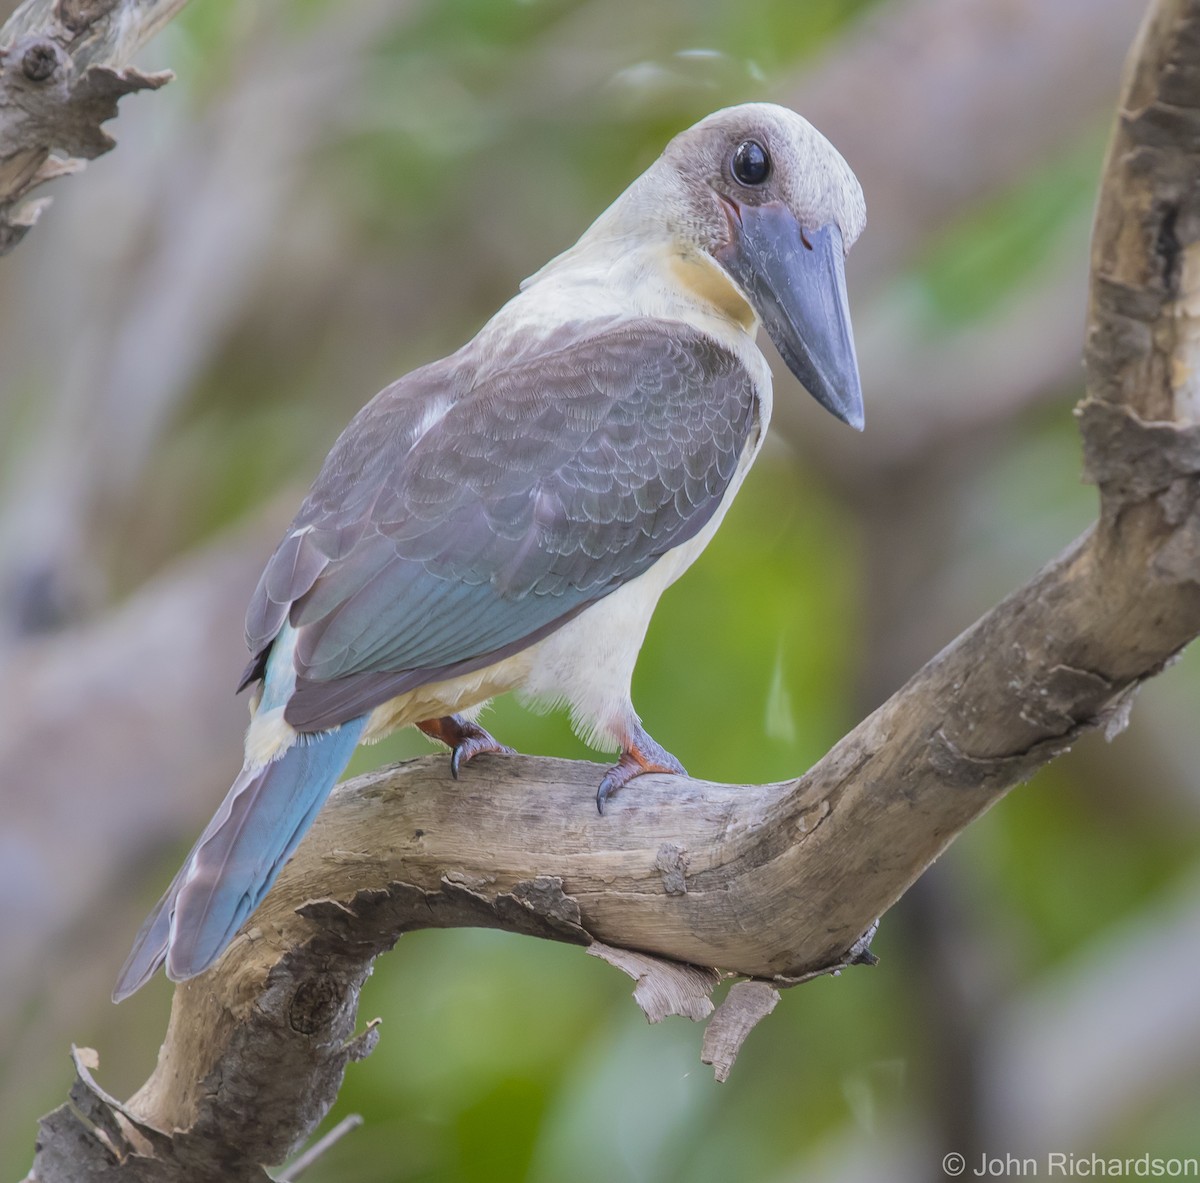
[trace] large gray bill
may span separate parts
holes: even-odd
[[[821,405],[850,426],[860,431],[864,424],[864,409],[845,284],[843,242],[839,228],[833,224],[805,232],[782,203],[772,202],[759,206],[738,206],[734,239],[715,253],[720,263],[744,289],[778,351],[795,376]]]

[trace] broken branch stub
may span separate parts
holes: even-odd
[[[145,73],[127,64],[137,49],[181,8],[185,0],[57,0],[25,0],[0,31],[0,255],[12,249],[36,223],[51,199],[28,200],[30,193],[46,182],[81,170],[87,162],[113,149],[115,141],[102,125],[118,114],[118,101],[127,94],[160,88],[174,76],[169,71]]]

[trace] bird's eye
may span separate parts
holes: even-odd
[[[771,167],[770,158],[765,148],[755,140],[747,140],[739,144],[733,154],[731,161],[731,171],[736,181],[745,186],[759,186],[768,178]]]

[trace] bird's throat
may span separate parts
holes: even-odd
[[[756,314],[739,290],[717,263],[707,256],[689,253],[672,255],[669,265],[672,279],[692,298],[713,309],[715,313],[746,331],[752,331],[756,323]]]

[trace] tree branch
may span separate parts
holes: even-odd
[[[100,125],[116,116],[118,99],[127,94],[161,87],[173,77],[169,71],[146,74],[127,65],[137,50],[181,9],[186,0],[25,0],[0,31],[0,256],[13,248],[36,222],[51,199],[24,200],[31,191],[44,182],[81,170],[86,162],[110,150],[116,143]]]
[[[732,992],[714,1019],[708,1057],[724,1067],[752,1022],[774,1006],[773,989],[867,957],[863,935],[967,824],[1090,728],[1122,729],[1134,691],[1200,632],[1200,427],[1194,426],[1194,309],[1200,305],[1200,68],[1200,0],[1159,0],[1135,46],[1104,177],[1095,233],[1088,342],[1088,396],[1079,410],[1088,476],[1101,487],[1101,515],[1095,527],[942,652],[801,778],[772,786],[733,786],[649,776],[618,797],[602,819],[590,807],[599,770],[593,765],[523,758],[486,758],[451,782],[444,759],[422,759],[356,779],[338,789],[250,925],[210,973],[178,987],[157,1070],[127,1106],[105,1098],[80,1066],[73,1103],[46,1118],[32,1179],[60,1179],[64,1140],[73,1129],[70,1178],[264,1179],[259,1163],[280,1161],[331,1105],[347,1063],[371,1051],[375,1028],[354,1034],[358,994],[372,959],[414,928],[484,926],[583,944],[635,976],[646,1013],[707,1015],[719,968],[764,983]]]

